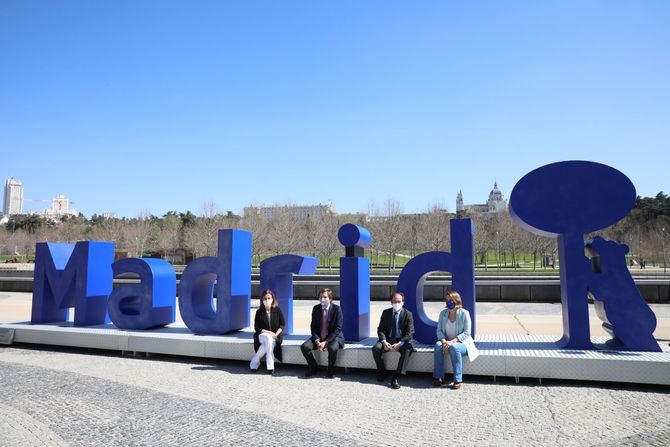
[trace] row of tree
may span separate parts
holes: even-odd
[[[175,253],[179,250],[195,257],[215,255],[217,248],[217,229],[242,228],[253,232],[253,257],[256,264],[267,256],[286,253],[301,253],[319,257],[321,266],[335,265],[343,250],[337,239],[337,231],[342,224],[350,222],[367,227],[373,235],[373,242],[367,253],[375,266],[392,269],[421,252],[450,249],[450,218],[455,217],[438,204],[430,206],[422,213],[404,214],[400,202],[389,200],[379,205],[371,204],[366,214],[327,214],[297,219],[291,206],[281,207],[273,218],[265,218],[253,207],[248,208],[243,217],[218,211],[214,203],[205,203],[200,214],[171,212],[159,217],[144,213],[135,218],[109,219],[94,214],[89,220],[82,216],[68,217],[59,222],[46,220],[36,215],[14,215],[0,232],[0,254],[10,258],[26,260],[32,256],[36,242],[47,241],[74,242],[78,240],[114,241],[117,250],[132,256],[159,255],[173,262],[184,262],[184,258],[175,258]],[[534,269],[547,266],[546,260],[556,257],[556,245],[553,239],[536,235],[520,228],[505,211],[494,215],[478,214],[472,215],[475,227],[475,252],[477,265],[487,268],[528,266]],[[670,232],[670,198],[661,193],[654,198],[639,198],[635,209],[624,219],[614,226],[599,232],[608,238],[629,244],[632,262],[665,263],[670,242],[666,229]]]

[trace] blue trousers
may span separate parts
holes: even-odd
[[[462,382],[462,357],[467,355],[467,349],[463,343],[458,342],[453,344],[449,350],[449,355],[453,370],[453,382]],[[442,345],[440,341],[437,341],[434,347],[434,378],[439,379],[443,378],[445,374],[444,369],[444,356],[442,349]]]

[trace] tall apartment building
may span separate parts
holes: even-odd
[[[4,192],[4,202],[3,213],[6,217],[15,214],[22,214],[23,202],[23,190],[22,181],[11,178],[6,181]]]
[[[65,216],[76,216],[77,214],[76,210],[70,207],[72,202],[66,197],[62,194],[58,194],[55,198],[52,199],[52,206],[50,209],[46,209],[41,213],[40,213],[43,217],[51,219],[59,219]]]

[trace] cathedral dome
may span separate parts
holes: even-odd
[[[506,210],[507,206],[507,203],[501,190],[499,189],[496,181],[493,188],[490,193],[487,202],[484,204],[469,204],[467,205],[463,203],[463,196],[460,190],[458,192],[456,202],[456,209],[457,213],[461,213],[476,214],[480,213],[487,216]]]
[[[494,184],[494,186],[489,195],[489,200],[502,201],[503,197],[502,193],[499,188],[498,190],[497,180]]]

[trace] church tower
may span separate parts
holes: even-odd
[[[502,211],[506,208],[507,204],[506,200],[505,200],[501,190],[498,187],[497,182],[495,180],[493,190],[489,193],[489,198],[487,202],[488,208],[489,213],[496,213]]]
[[[463,196],[461,191],[459,188],[459,191],[457,195],[456,204],[456,210],[457,214],[458,214],[462,213],[463,209]]]

